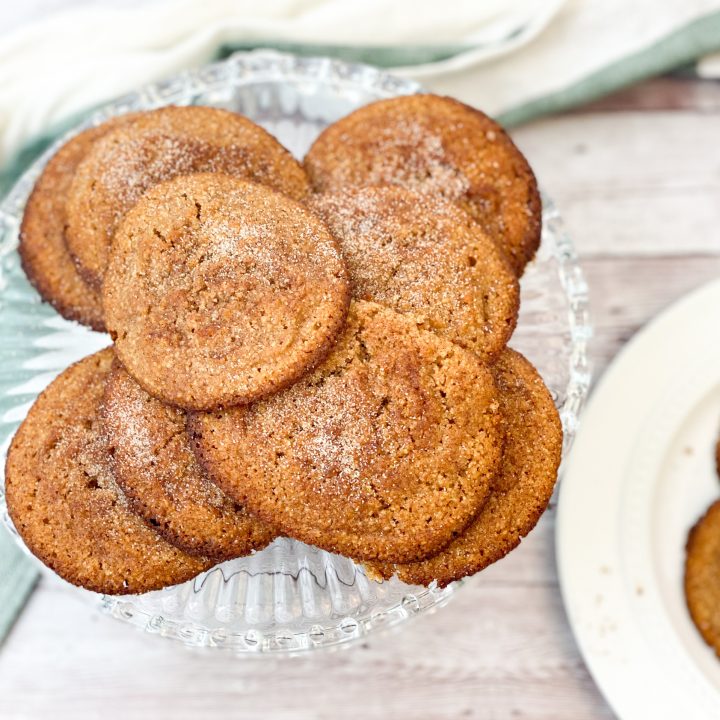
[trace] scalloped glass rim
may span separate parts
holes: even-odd
[[[110,102],[50,147],[19,180],[0,206],[0,334],[0,390],[0,447],[4,448],[38,390],[67,364],[67,353],[77,353],[74,343],[84,342],[88,352],[109,342],[106,336],[88,333],[60,319],[45,306],[27,299],[27,283],[17,291],[13,285],[18,268],[16,248],[19,223],[27,197],[48,158],[75,132],[118,114],[165,105],[195,102],[224,105],[229,91],[245,112],[282,136],[285,131],[293,142],[281,137],[299,155],[312,139],[301,123],[310,116],[317,129],[366,101],[421,91],[419,84],[361,64],[351,64],[324,58],[303,58],[265,50],[236,54],[224,61],[182,73]],[[143,596],[100,596],[78,589],[79,594],[98,603],[109,614],[152,633],[177,639],[188,645],[230,648],[236,653],[293,653],[343,644],[445,604],[459,583],[444,589],[407,586],[395,579],[385,583],[373,583],[351,562],[284,538],[246,560],[249,567],[259,566],[258,574],[274,578],[270,593],[274,606],[270,620],[252,622],[253,608],[243,605],[242,629],[237,629],[238,620],[224,623],[218,608],[223,589],[245,573],[245,580],[256,577],[251,570],[233,570],[230,562],[217,567],[190,583]],[[586,345],[592,333],[588,315],[587,287],[570,239],[563,230],[561,218],[549,199],[544,196],[543,245],[540,256],[523,278],[523,307],[514,344],[536,362],[538,355],[548,355],[554,364],[549,383],[559,407],[565,431],[565,454],[571,445],[590,379]],[[285,579],[302,598],[330,593],[330,583],[346,584],[340,576],[350,567],[354,574],[347,586],[359,588],[359,606],[344,616],[332,603],[328,616],[309,619],[282,621],[282,603],[297,599],[280,586]],[[217,585],[213,621],[193,620],[193,612],[185,612],[180,620],[168,599],[191,606],[207,585]],[[299,552],[305,554],[295,574],[263,566],[263,557],[283,559]],[[274,112],[283,118],[276,127],[272,121],[262,122],[263,93],[273,96]],[[25,547],[10,522],[0,487],[0,515],[21,546]],[[542,283],[551,283],[557,307],[547,308]],[[371,588],[389,587],[386,604],[378,601]],[[159,596],[162,613],[144,603],[149,596]],[[323,93],[323,119],[318,119],[318,108],[307,109]],[[283,107],[282,90],[293,95],[296,106]],[[312,590],[302,596],[303,579],[313,577]],[[295,122],[304,132],[290,132],[286,123]],[[317,578],[324,571],[326,587]]]

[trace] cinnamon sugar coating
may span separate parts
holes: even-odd
[[[135,116],[122,116],[81,132],[66,142],[48,162],[37,182],[27,202],[20,231],[19,252],[24,272],[43,299],[51,304],[66,319],[77,321],[98,331],[104,331],[100,294],[83,281],[65,244],[66,202],[68,193],[78,166],[94,143],[110,131]]]
[[[68,368],[38,399],[10,446],[6,469],[8,508],[24,540],[40,559],[69,581],[102,593],[137,593],[185,581],[214,564],[264,547],[277,532],[363,562],[372,576],[442,586],[483,569],[512,550],[535,525],[552,495],[561,454],[562,430],[552,398],[533,365],[505,345],[516,327],[520,276],[540,243],[541,206],[535,179],[523,156],[500,127],[480,112],[447,97],[416,95],[372,103],[335,123],[321,134],[300,166],[274,138],[243,116],[209,107],[170,107],[118,118],[75,137],[50,160],[27,204],[19,250],[29,280],[64,316],[109,331],[116,345]],[[716,511],[711,508],[689,539],[686,590],[692,615],[709,643],[720,646],[709,612],[714,599],[710,571]]]
[[[366,560],[412,561],[439,551],[467,526],[484,502],[500,459],[502,441],[497,393],[491,373],[473,354],[431,332],[419,329],[416,322],[376,303],[354,301],[347,325],[331,355],[317,370],[283,392],[252,405],[190,416],[189,427],[201,463],[217,485],[261,518],[278,526],[285,534],[327,550]]]
[[[351,187],[378,185],[399,185],[456,202],[473,217],[504,251],[519,276],[539,247],[541,226],[541,202],[533,172],[524,157],[501,126],[479,111],[451,98],[428,94],[418,94],[377,101],[360,108],[326,128],[312,146],[305,159],[305,168],[315,191],[320,193],[335,192]]]
[[[103,291],[106,325],[116,341],[116,353],[127,370],[151,395],[183,408],[200,410],[248,402],[292,383],[325,357],[344,322],[350,295],[345,265],[336,242],[322,221],[300,204],[261,185],[218,174],[196,174],[161,183],[150,190],[128,214],[117,233]]]
[[[501,467],[493,483],[489,497],[477,516],[464,532],[439,553],[421,562],[396,565],[370,565],[370,575],[390,578],[395,572],[402,581],[412,584],[428,585],[435,580],[441,588],[454,581],[480,571],[503,557],[518,546],[524,536],[533,529],[551,498],[561,457],[563,433],[559,417],[550,394],[534,367],[519,353],[509,349],[500,356],[494,369],[505,429],[505,443]]]
[[[221,172],[267,185],[300,200],[308,193],[308,181],[302,168],[284,147],[265,130],[241,115],[222,109],[200,106],[178,107],[170,106],[143,113],[122,127],[107,135],[95,144],[78,167],[68,194],[66,241],[83,278],[97,289],[101,285],[114,232],[125,214],[149,188],[164,180],[196,172]]]
[[[113,463],[114,477],[130,503],[131,508],[152,525],[165,540],[189,554],[207,556],[219,562],[245,555],[266,545],[274,538],[274,532],[225,495],[208,480],[195,459],[186,430],[186,416],[182,410],[167,405],[149,396],[117,362],[107,379],[102,407],[102,421]]]
[[[495,244],[464,210],[445,199],[397,187],[373,187],[314,197],[309,204],[324,219],[339,242],[348,267],[354,298],[378,302],[422,320],[422,325],[475,352],[485,361],[502,352],[515,327],[519,306],[519,286],[515,273]]]
[[[67,581],[97,592],[111,594],[141,593],[186,581],[212,565],[207,559],[187,555],[166,542],[129,509],[127,502],[114,480],[99,417],[99,409],[105,382],[113,361],[113,349],[105,349],[69,367],[40,395],[17,432],[8,451],[5,477],[8,508],[14,524],[29,549],[44,563]]]

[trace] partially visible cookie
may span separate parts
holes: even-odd
[[[35,185],[26,205],[20,230],[19,253],[25,274],[44,300],[48,302],[66,319],[77,321],[98,331],[104,331],[101,301],[99,294],[82,280],[65,244],[66,206],[67,195],[77,167],[95,142],[117,126],[125,118],[118,118],[81,132],[65,143],[49,161]]]
[[[484,502],[500,459],[502,440],[497,392],[491,372],[473,354],[431,332],[419,329],[416,322],[376,303],[353,302],[346,327],[331,355],[318,369],[283,392],[249,406],[190,416],[189,427],[201,463],[218,486],[261,518],[295,539],[363,560],[413,561],[436,553],[465,528]]]
[[[148,395],[117,362],[107,380],[101,414],[115,478],[134,511],[150,523],[164,539],[189,554],[200,555],[221,561],[245,555],[267,545],[274,537],[273,530],[250,515],[209,481],[197,463],[186,430],[186,417],[183,411],[164,404]]]
[[[715,449],[716,472],[720,475],[720,439],[718,439]]]
[[[179,107],[171,106],[143,113],[129,123],[103,138],[93,146],[78,168],[68,194],[66,241],[84,279],[96,288],[100,286],[106,268],[110,244],[119,222],[145,191],[162,181],[195,172],[222,172],[265,184],[296,199],[302,199],[308,192],[308,182],[302,167],[276,139],[259,126],[239,114],[217,108],[198,106]]]
[[[501,468],[496,476],[488,499],[475,519],[462,534],[437,555],[418,563],[400,565],[370,566],[371,574],[389,578],[394,572],[406,583],[428,585],[435,580],[441,588],[461,578],[478,572],[503,557],[520,543],[522,538],[534,527],[547,506],[554,488],[561,456],[563,435],[560,420],[551,396],[535,368],[519,353],[508,349],[499,358],[494,370],[505,427],[505,444]]]
[[[714,502],[691,530],[687,539],[684,584],[687,606],[693,621],[704,640],[715,650],[716,654],[720,657],[720,615],[717,610],[720,605],[720,500]]]
[[[533,257],[540,243],[541,221],[541,202],[535,178],[529,164],[501,126],[479,111],[450,98],[427,94],[419,94],[378,101],[362,107],[326,128],[312,146],[305,159],[305,167],[316,192],[337,192],[347,187],[377,185],[399,185],[457,202],[474,217],[506,253],[518,276]]]
[[[130,212],[116,234],[103,292],[105,322],[116,343],[116,351],[125,368],[151,395],[186,409],[205,409],[248,402],[291,384],[325,357],[343,324],[349,301],[349,286],[345,265],[335,240],[319,218],[294,200],[261,185],[219,174],[194,174],[162,183],[150,189]]]
[[[324,219],[339,242],[348,267],[354,297],[383,304],[397,311],[422,319],[425,328],[439,333],[488,360],[502,351],[515,328],[519,306],[519,285],[514,272],[495,243],[465,211],[441,197],[426,195],[399,187],[372,187],[340,193],[315,196],[308,204]]]
[[[29,549],[44,563],[67,581],[97,592],[111,594],[141,593],[186,581],[212,565],[207,559],[187,555],[166,542],[130,510],[124,497],[114,481],[99,415],[104,386],[113,361],[113,350],[105,349],[76,363],[66,370],[40,395],[17,432],[8,451],[5,478],[8,509],[14,524]]]

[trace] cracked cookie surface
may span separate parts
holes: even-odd
[[[519,353],[509,349],[501,355],[493,369],[498,389],[505,430],[505,439],[502,463],[494,481],[488,498],[477,516],[464,532],[437,555],[418,563],[369,567],[371,574],[387,578],[396,573],[402,581],[412,584],[428,585],[435,580],[441,588],[454,581],[480,571],[503,557],[517,546],[525,535],[532,530],[547,506],[555,485],[562,449],[563,434],[559,416],[550,393],[534,367]]]
[[[274,537],[273,530],[252,516],[210,482],[198,464],[189,442],[184,411],[165,404],[147,394],[119,364],[115,363],[106,383],[101,415],[116,481],[128,499],[133,510],[146,520],[164,539],[188,553],[208,557],[219,562],[248,554],[267,545]]]
[[[489,360],[503,350],[515,327],[519,308],[519,286],[515,273],[493,241],[468,214],[456,205],[440,197],[433,197],[399,187],[377,187],[316,196],[308,203],[326,222],[338,241],[347,264],[354,298],[382,303],[399,312],[423,319],[423,328],[434,331],[475,352],[484,360]]]
[[[206,559],[188,555],[166,542],[130,509],[113,476],[99,415],[104,386],[113,361],[113,349],[105,349],[69,367],[40,395],[17,432],[8,451],[5,480],[8,507],[13,523],[31,552],[65,580],[97,592],[111,594],[141,593],[186,581],[213,565]]]
[[[218,174],[196,174],[167,181],[152,188],[128,214],[117,232],[103,290],[105,322],[115,341],[117,354],[125,368],[152,395],[179,407],[202,410],[248,402],[290,384],[322,360],[329,351],[346,317],[350,291],[346,269],[336,241],[319,218],[300,204],[261,185]]]
[[[376,303],[353,301],[345,329],[329,357],[315,371],[281,393],[248,406],[191,415],[188,426],[200,461],[210,476],[228,495],[247,505],[253,513],[296,539],[359,559],[409,561],[428,556],[449,543],[473,519],[485,499],[500,458],[502,441],[496,388],[490,371],[471,353],[433,333],[418,328],[416,322]]]
[[[125,214],[149,188],[164,180],[196,172],[222,172],[266,185],[300,200],[308,193],[308,180],[301,166],[274,137],[244,116],[223,109],[200,106],[175,107],[169,106],[140,114],[129,123],[107,135],[95,143],[78,167],[68,193],[66,242],[85,281],[97,288],[101,286],[114,233]]]
[[[457,202],[476,220],[506,254],[519,276],[539,248],[541,228],[541,201],[534,175],[527,161],[501,126],[480,111],[451,98],[428,94],[417,94],[378,101],[364,106],[335,122],[322,132],[307,154],[304,164],[314,190],[321,193],[338,191],[346,188],[379,185],[398,185]]]

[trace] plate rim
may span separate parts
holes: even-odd
[[[644,720],[648,717],[661,718],[691,717],[706,718],[708,706],[698,693],[683,697],[683,706],[679,708],[676,690],[663,674],[661,664],[644,635],[641,625],[633,620],[642,605],[641,595],[633,596],[622,573],[628,561],[614,546],[623,530],[624,511],[621,501],[625,470],[637,466],[636,446],[650,430],[644,422],[658,406],[658,400],[682,386],[670,380],[674,374],[691,365],[694,349],[707,343],[708,333],[713,331],[713,316],[706,308],[720,305],[720,279],[715,279],[678,298],[638,331],[617,354],[590,395],[573,448],[568,457],[559,492],[555,532],[555,546],[560,589],[569,624],[590,673],[610,706],[624,720]],[[599,624],[590,628],[583,616],[595,613],[598,624],[603,611],[596,605],[599,597],[615,611],[613,631],[618,650],[609,652],[598,643]],[[608,412],[612,412],[615,399],[626,390],[629,377],[634,381],[633,392],[641,401],[622,404],[622,412],[613,414],[613,423],[606,422]],[[611,447],[613,451],[598,459],[597,452],[599,447]],[[687,344],[678,340],[680,331],[691,341]],[[652,372],[648,372],[648,355],[652,355]],[[669,380],[658,387],[658,377]]]

